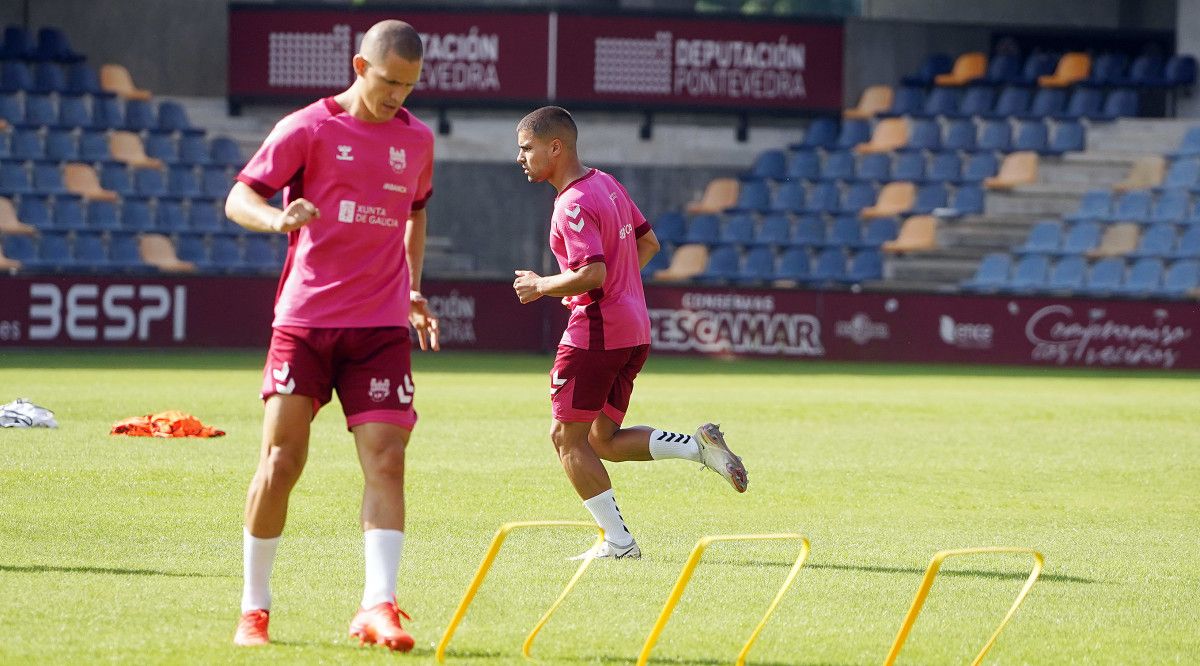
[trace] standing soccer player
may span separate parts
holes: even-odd
[[[590,554],[607,558],[640,558],[641,552],[617,507],[608,473],[600,458],[613,462],[658,460],[676,458],[702,463],[722,476],[739,492],[744,492],[749,482],[742,461],[730,451],[718,426],[707,422],[691,435],[642,426],[621,427],[631,396],[634,381],[648,355],[651,329],[639,270],[660,250],[655,234],[621,184],[612,175],[583,165],[576,150],[577,128],[572,116],[562,108],[550,106],[532,112],[517,124],[518,160],[530,183],[547,181],[557,189],[548,242],[562,272],[546,277],[527,270],[515,270],[514,290],[524,305],[544,296],[560,297],[571,312],[551,373],[552,439],[565,472],[606,537]]]
[[[303,469],[308,451],[311,420],[336,388],[365,478],[360,522],[364,531],[366,581],[360,609],[349,625],[350,637],[401,651],[411,650],[414,640],[401,626],[395,597],[397,572],[404,540],[404,453],[416,420],[408,325],[413,324],[422,348],[438,349],[438,323],[420,292],[426,230],[426,205],[432,193],[433,134],[402,106],[420,78],[423,51],[418,32],[407,23],[391,20],[375,24],[363,37],[361,51],[352,58],[356,81],[343,93],[316,102],[282,119],[240,174],[226,202],[226,215],[248,230],[288,233],[289,248],[276,298],[273,330],[261,391],[265,406],[262,453],[246,499],[244,534],[244,585],[235,643],[243,646],[267,644],[271,598],[268,581],[286,517],[289,495]],[[286,187],[284,210],[273,207],[266,200]]]

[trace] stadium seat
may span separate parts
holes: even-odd
[[[213,138],[210,144],[210,158],[212,163],[227,167],[231,167],[239,169],[243,167],[246,161],[242,155],[237,143],[232,138],[221,136]]]
[[[761,180],[765,179],[782,180],[786,178],[787,155],[782,149],[769,149],[759,154],[755,159],[749,171],[742,175],[742,180]]]
[[[916,118],[934,119],[939,116],[950,116],[958,113],[961,94],[958,89],[946,87],[936,87],[925,97],[919,109],[913,111],[907,115]]]
[[[808,214],[832,214],[841,208],[841,194],[836,182],[826,181],[817,184],[809,191],[804,209],[801,213]]]
[[[1200,157],[1179,158],[1172,162],[1167,170],[1160,188],[1154,188],[1155,190],[1182,189],[1195,189],[1200,182]]]
[[[861,244],[862,240],[860,221],[855,215],[841,215],[834,220],[829,234],[823,243],[824,247],[838,247],[842,248],[855,247]]]
[[[73,245],[73,262],[76,269],[94,272],[106,272],[112,268],[108,250],[100,233],[93,231],[80,231],[75,234]]]
[[[276,253],[273,246],[275,239],[273,234],[254,233],[245,236],[244,259],[245,264],[251,269],[258,272],[275,272],[280,269],[280,265],[276,258]],[[663,260],[660,268],[665,268],[668,264],[666,256],[661,252],[655,256],[663,255]]]
[[[1164,275],[1161,288],[1157,294],[1170,298],[1180,298],[1189,297],[1194,298],[1200,295],[1200,260],[1176,261],[1169,267]]]
[[[1186,88],[1195,84],[1197,77],[1197,62],[1194,56],[1187,54],[1176,54],[1166,62],[1161,76],[1151,76],[1146,80],[1144,85],[1154,88]]]
[[[742,259],[737,273],[733,280],[740,284],[759,284],[768,282],[774,278],[775,272],[775,255],[772,247],[755,247],[748,251]]]
[[[1038,156],[1036,152],[1014,152],[1005,157],[996,176],[984,179],[983,186],[990,190],[1011,190],[1021,185],[1035,183],[1038,177]]]
[[[912,209],[913,204],[917,203],[917,187],[910,182],[902,180],[896,180],[884,185],[873,204],[859,212],[859,216],[866,220],[874,220],[879,217],[893,217],[904,214]]]
[[[213,234],[211,238],[210,256],[213,269],[225,273],[239,273],[244,269],[241,248],[239,240],[236,236],[221,234]]]
[[[68,65],[66,73],[66,83],[64,92],[71,95],[99,95],[103,93],[96,70],[84,62],[77,62]]]
[[[113,96],[93,96],[92,105],[92,118],[91,129],[111,129],[123,127],[124,122],[124,115],[119,98]]]
[[[1153,257],[1170,257],[1175,244],[1176,234],[1173,224],[1160,223],[1148,227],[1140,239],[1136,248],[1126,254],[1132,258]]]
[[[1128,296],[1147,296],[1157,291],[1162,281],[1164,269],[1164,264],[1162,260],[1157,258],[1143,258],[1134,262],[1120,285],[1113,289],[1113,293]]]
[[[123,163],[107,162],[101,165],[99,175],[101,187],[114,192],[123,197],[132,195],[136,193],[131,174]]]
[[[0,196],[8,196],[29,194],[33,193],[31,175],[22,163],[10,162],[0,163]]]
[[[141,273],[148,272],[149,268],[141,258],[138,237],[133,233],[115,232],[110,235],[109,250],[109,259],[111,267],[125,273]]]
[[[1067,97],[1065,90],[1060,88],[1041,88],[1034,95],[1028,111],[1017,116],[1018,118],[1038,120],[1060,114],[1064,109]]]
[[[941,149],[941,127],[937,120],[922,119],[910,120],[908,127],[909,133],[906,143],[898,149],[904,151],[936,151]]]
[[[0,237],[0,244],[3,248],[3,252],[4,256],[11,260],[25,264],[36,261],[37,255],[37,246],[32,236],[22,235],[5,235]]]
[[[0,93],[0,127],[20,125],[24,123],[24,105],[17,93]]]
[[[926,87],[932,85],[938,75],[950,72],[954,63],[950,56],[944,53],[934,53],[927,56],[920,69],[916,73],[902,77],[903,85]]]
[[[204,195],[194,170],[190,166],[174,165],[168,171],[167,190],[170,195],[185,198],[198,198]]]
[[[1078,152],[1086,149],[1086,130],[1083,124],[1079,122],[1059,122],[1055,128],[1053,137],[1048,147],[1042,151],[1046,155],[1061,155],[1067,152]]]
[[[115,94],[127,100],[149,101],[153,95],[150,91],[137,88],[129,72],[124,66],[112,62],[101,66],[99,75],[101,88],[105,91]]]
[[[1013,248],[1013,252],[1018,255],[1035,254],[1055,254],[1060,246],[1060,239],[1062,231],[1060,225],[1054,220],[1043,220],[1034,224],[1022,245]]]
[[[61,172],[57,162],[34,163],[32,171],[32,179],[34,191],[43,195],[64,195],[68,193],[63,181]]]
[[[117,207],[115,203],[107,201],[94,200],[87,202],[86,219],[86,228],[93,230],[109,230],[121,228]]]
[[[1117,89],[1109,92],[1105,99],[1104,104],[1099,112],[1090,116],[1089,119],[1095,122],[1104,121],[1114,121],[1123,117],[1136,117],[1139,113],[1139,107],[1140,99],[1136,90],[1129,89]]]
[[[224,200],[229,192],[233,184],[233,179],[220,167],[207,166],[202,169],[201,181],[203,196],[216,199]]]
[[[179,233],[176,248],[177,255],[181,260],[193,263],[200,272],[212,272],[213,267],[210,257],[210,251],[204,234],[188,232],[190,233]]]
[[[37,229],[36,225],[23,221],[19,218],[11,200],[5,197],[0,197],[0,236],[5,235],[22,235],[31,236],[37,234]],[[21,204],[24,205],[24,197]],[[48,213],[46,217],[48,220]]]
[[[80,133],[78,141],[78,155],[80,161],[91,163],[105,163],[112,159],[108,146],[108,137],[104,131],[86,130]]]
[[[811,121],[805,131],[804,138],[799,142],[788,146],[793,150],[809,150],[831,148],[835,145],[839,134],[839,124],[835,119],[827,117],[818,117]]]
[[[1177,149],[1166,153],[1168,157],[1175,158],[1200,156],[1200,125],[1196,125],[1188,129],[1181,140],[1180,144]]]
[[[654,279],[658,281],[671,282],[686,281],[703,272],[708,260],[708,250],[705,244],[684,244],[675,249],[672,255],[670,265],[665,269],[654,274]]]
[[[723,244],[744,246],[750,244],[754,236],[756,222],[753,215],[746,213],[732,215],[726,222],[720,230],[718,241]]]
[[[166,164],[173,165],[179,161],[178,148],[174,137],[171,133],[159,132],[149,132],[146,137],[144,143],[144,152],[149,158],[157,159]]]
[[[161,197],[170,194],[168,190],[165,171],[159,168],[148,167],[133,169],[133,177],[135,192],[141,197]]]
[[[1016,81],[1020,75],[1022,63],[1019,55],[1007,54],[993,54],[989,61],[987,71],[984,76],[975,82],[989,86],[999,86],[1008,85]]]
[[[1187,210],[1189,202],[1189,192],[1181,189],[1164,190],[1154,204],[1154,209],[1144,222],[1150,224],[1162,223],[1181,224],[1187,217]]]
[[[842,124],[836,140],[830,149],[850,150],[859,144],[869,141],[871,137],[871,129],[870,125],[867,121],[850,119],[845,119]]]
[[[987,120],[982,123],[976,145],[976,151],[989,151],[1008,152],[1011,148],[1011,126],[1007,120]]]
[[[5,59],[0,64],[0,92],[7,93],[15,93],[25,91],[32,91],[34,87],[34,80],[32,71],[26,63],[17,60]]]
[[[820,155],[814,150],[803,149],[793,152],[789,157],[786,175],[788,180],[797,181],[804,180],[811,181],[819,179],[821,170],[821,164]]]
[[[976,215],[984,213],[985,207],[985,193],[982,187],[976,184],[962,184],[955,191],[952,208],[946,216],[950,217],[975,214]]]
[[[193,263],[180,260],[170,239],[165,235],[151,233],[141,235],[139,239],[139,251],[144,262],[164,273],[194,273],[197,269]]]
[[[1098,56],[1094,61],[1088,76],[1077,84],[1081,87],[1102,88],[1118,85],[1124,78],[1126,69],[1129,63],[1128,55],[1118,52],[1106,52]]]
[[[902,254],[910,252],[932,251],[938,248],[937,237],[938,219],[930,215],[915,215],[907,218],[901,226],[894,240],[884,242],[880,248],[885,252],[891,254]]]
[[[921,111],[925,97],[923,87],[906,86],[894,89],[891,106],[875,114],[876,118],[891,118],[903,116]]]
[[[812,265],[808,279],[808,283],[815,286],[838,282],[845,277],[846,265],[846,258],[845,251],[840,247],[827,247],[818,253]]]
[[[1031,91],[1025,87],[1009,86],[1002,89],[996,100],[994,107],[988,112],[980,114],[983,118],[993,120],[1001,120],[1024,114],[1028,110],[1032,96]]]
[[[739,269],[739,254],[736,247],[729,245],[722,245],[714,248],[710,254],[709,259],[704,271],[693,278],[698,281],[710,283],[722,283],[731,281],[737,276]]]
[[[155,112],[152,103],[148,101],[133,99],[127,99],[125,103],[123,129],[138,133],[156,129],[157,123]]]
[[[713,178],[707,185],[700,199],[690,202],[685,209],[688,214],[719,213],[732,206],[737,202],[738,194],[738,181],[733,178],[722,178]]]
[[[4,252],[2,243],[0,243],[0,272],[12,274],[15,274],[21,270],[23,263],[19,260],[8,258]]]
[[[59,272],[73,267],[74,262],[71,252],[71,246],[69,238],[65,232],[49,231],[41,235],[37,248],[37,255],[36,259],[23,262],[29,266],[38,270],[50,272]]]
[[[59,95],[58,115],[55,125],[60,128],[69,129],[87,127],[91,125],[91,115],[82,96]]]
[[[1050,272],[1045,284],[1040,290],[1046,293],[1070,293],[1082,288],[1087,270],[1087,260],[1081,256],[1069,256],[1063,258],[1056,263]]]
[[[1086,220],[1103,220],[1109,218],[1112,205],[1112,197],[1107,190],[1096,189],[1085,192],[1076,210],[1065,215],[1064,219],[1070,222]]]
[[[1112,186],[1113,191],[1120,192],[1136,189],[1143,189],[1156,188],[1162,184],[1166,169],[1166,162],[1162,156],[1155,155],[1137,158],[1125,178]]]
[[[811,274],[810,267],[810,261],[807,249],[803,247],[793,247],[784,251],[778,260],[775,277],[777,284],[794,286],[796,284],[806,282]]]
[[[835,180],[849,181],[854,179],[857,162],[853,153],[842,150],[836,150],[828,153],[825,157],[821,172],[821,179],[826,181]]]
[[[31,232],[36,229],[47,229],[55,226],[49,203],[48,197],[28,195],[22,197],[15,216],[10,220],[5,221],[0,227],[7,230],[1,233],[20,233]],[[11,200],[0,196],[0,210],[2,210],[5,204],[12,206]],[[6,217],[5,213],[0,213],[0,217]]]
[[[792,246],[817,247],[825,244],[826,234],[826,225],[822,219],[814,215],[806,215],[798,219],[792,238]]]
[[[690,244],[715,244],[719,236],[719,216],[711,214],[696,215],[689,221],[684,242]]]
[[[886,118],[879,121],[874,130],[869,141],[858,144],[853,149],[856,154],[863,154],[891,152],[907,144],[909,139],[909,122],[902,118]]]
[[[890,85],[873,85],[867,87],[860,96],[858,103],[855,107],[848,108],[843,111],[843,117],[855,119],[872,119],[877,113],[890,109],[893,99],[893,91]]]
[[[1062,255],[1085,254],[1090,250],[1096,247],[1100,240],[1101,234],[1101,226],[1095,222],[1083,221],[1072,225],[1065,233],[1058,254]]]
[[[113,131],[109,138],[109,149],[113,158],[135,168],[162,169],[166,166],[162,161],[148,156],[145,151],[142,141],[137,134],[127,131]]]
[[[1061,57],[1053,74],[1039,76],[1038,85],[1043,88],[1064,88],[1072,85],[1087,78],[1091,67],[1091,59],[1088,54],[1081,52],[1068,52]]]
[[[68,64],[82,61],[87,57],[73,50],[65,33],[59,28],[47,26],[39,29],[37,35],[37,45],[34,51],[34,59]]]
[[[121,210],[121,227],[126,230],[137,231],[146,231],[154,228],[154,221],[151,213],[149,201],[141,198],[125,198],[122,203]]]
[[[46,94],[55,93],[63,93],[66,89],[66,81],[65,74],[58,64],[50,62],[41,62],[34,66],[34,81],[33,92]]]
[[[157,201],[155,213],[155,227],[164,233],[174,233],[188,229],[187,219],[181,201],[170,199],[161,199]]]
[[[76,138],[71,131],[63,129],[52,129],[47,131],[45,139],[45,150],[47,159],[56,162],[74,161],[79,158]]]
[[[1187,228],[1180,237],[1176,249],[1169,254],[1169,258],[1180,259],[1187,259],[1200,258],[1200,225],[1192,225]]]
[[[0,60],[35,60],[37,55],[35,43],[31,35],[23,26],[15,24],[8,24],[4,30],[2,46],[0,46]]]
[[[102,188],[95,170],[87,164],[75,163],[69,163],[64,166],[63,174],[65,184],[68,190],[88,200],[101,200],[117,202],[120,198],[116,192]]]
[[[641,268],[641,275],[644,280],[652,279],[655,272],[668,268],[670,260],[670,252],[665,245]],[[255,265],[258,261],[252,261],[252,257],[257,258],[257,254],[252,254],[252,247],[255,248],[253,252],[257,253],[258,246],[257,242],[253,243],[249,241],[258,234],[253,234],[247,237],[246,258],[248,264]],[[272,257],[272,268],[278,268],[278,264]]]
[[[1130,222],[1147,223],[1151,214],[1152,196],[1149,191],[1141,190],[1135,190],[1120,195],[1114,203],[1112,211],[1109,215],[1100,219],[1111,222]]]
[[[765,212],[769,210],[770,198],[770,189],[766,180],[748,180],[740,183],[737,199],[732,206],[725,209],[724,213]]]
[[[802,183],[795,181],[786,181],[778,186],[772,194],[769,211],[775,213],[801,212],[805,206],[805,190]]]
[[[969,52],[958,55],[950,72],[934,76],[934,85],[939,86],[963,86],[975,81],[986,75],[988,62],[986,54],[980,52]]]
[[[851,257],[846,268],[846,272],[838,281],[848,284],[859,284],[869,281],[882,279],[882,256],[877,248],[860,249]]]
[[[926,159],[924,154],[919,152],[902,152],[897,155],[891,169],[890,178],[879,179],[881,180],[919,181],[925,178]],[[864,160],[868,157],[887,157],[885,154],[876,156],[864,156]],[[948,154],[939,152],[938,156]]]
[[[929,214],[938,209],[945,209],[948,205],[948,194],[945,186],[941,182],[921,184],[916,190],[916,195],[912,207],[904,211],[911,214]]]
[[[879,194],[874,185],[868,182],[855,182],[848,187],[836,212],[841,215],[850,214],[855,215],[860,211],[875,204]]]
[[[786,214],[773,214],[765,217],[760,227],[752,240],[752,245],[763,246],[784,246],[791,243],[791,223]]]
[[[987,114],[993,109],[996,99],[996,90],[989,86],[971,85],[965,92],[955,112],[944,114],[950,119],[969,119],[974,116]]]
[[[891,173],[891,155],[884,153],[864,155],[858,159],[855,169],[855,179],[860,181],[877,182],[889,180]]]
[[[976,147],[976,139],[977,129],[973,121],[969,119],[950,120],[945,131],[945,137],[942,143],[942,150],[973,152]]]
[[[686,219],[680,212],[670,211],[661,214],[657,217],[652,226],[656,236],[660,243],[665,243],[676,244],[682,241],[686,232]]]
[[[896,240],[898,233],[896,218],[880,218],[869,221],[863,229],[861,239],[855,247],[866,249],[879,249],[884,243]]]
[[[1096,88],[1079,86],[1073,89],[1065,109],[1061,112],[1053,115],[1054,119],[1065,120],[1078,120],[1082,118],[1095,116],[1100,114],[1104,99],[1102,91]]]
[[[947,151],[934,154],[930,159],[927,173],[916,173],[912,177],[907,174],[901,176],[898,172],[893,174],[897,179],[904,180],[920,181],[942,183],[949,183],[958,181],[961,175],[962,167],[962,161],[956,152]],[[924,165],[923,159],[920,164]]]
[[[159,103],[158,110],[157,129],[161,131],[186,133],[193,132],[203,133],[205,130],[193,126],[184,107],[178,102],[166,100]]]
[[[1025,86],[1036,86],[1040,77],[1052,74],[1055,70],[1058,59],[1055,55],[1048,53],[1032,53],[1025,61],[1020,75],[1014,84]]]
[[[1088,295],[1101,296],[1110,294],[1120,287],[1125,271],[1125,263],[1123,258],[1113,257],[1097,261],[1086,274],[1083,285],[1075,291]]]
[[[190,230],[205,232],[233,231],[226,223],[223,214],[218,211],[214,202],[206,200],[192,200],[188,215],[188,226]]]
[[[24,124],[28,127],[41,127],[58,125],[58,110],[53,98],[47,94],[36,94],[26,93],[25,98],[25,117]]]
[[[1018,123],[1016,135],[1012,147],[1014,151],[1029,151],[1040,153],[1047,151],[1049,141],[1049,132],[1045,123],[1039,120],[1026,120]]]
[[[12,133],[10,140],[10,154],[13,159],[21,161],[41,160],[45,159],[45,148],[39,132],[32,128],[17,128]]]
[[[87,228],[84,219],[84,205],[82,200],[57,198],[55,202],[54,209],[54,228],[58,230],[77,230]]]
[[[1090,258],[1100,258],[1130,255],[1137,247],[1140,235],[1140,228],[1137,224],[1129,223],[1118,223],[1107,226],[1104,230],[1099,244],[1085,254]]]
[[[1017,261],[1009,278],[1001,287],[1001,291],[1012,293],[1025,294],[1032,293],[1040,289],[1045,285],[1049,269],[1049,258],[1045,255],[1026,255]]]
[[[964,164],[962,176],[960,183],[967,183],[978,184],[997,173],[999,169],[999,164],[995,155],[991,153],[977,153],[970,156]]]

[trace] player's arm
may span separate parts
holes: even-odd
[[[420,348],[426,350],[431,348],[435,351],[440,350],[439,335],[439,325],[436,316],[429,307],[427,299],[421,294],[421,282],[427,230],[427,211],[423,208],[411,212],[405,232],[404,245],[410,276],[410,321],[416,331]]]
[[[320,215],[319,210],[310,202],[303,198],[292,201],[282,210],[269,204],[266,199],[245,183],[237,181],[226,198],[225,213],[227,217],[248,230],[262,232],[290,232],[303,226]]]
[[[529,303],[543,296],[558,297],[569,297],[579,295],[602,286],[607,274],[605,265],[601,260],[584,265],[577,269],[550,276],[540,276],[532,271],[522,270],[515,270],[514,287],[521,303]]]
[[[637,248],[639,263],[639,268],[644,268],[648,263],[660,250],[660,244],[653,230],[651,229],[637,239]]]

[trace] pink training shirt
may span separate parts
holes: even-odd
[[[320,216],[289,235],[289,246],[277,293],[273,326],[296,326],[312,328],[358,328],[408,325],[410,278],[403,241],[410,212],[423,209],[432,193],[433,135],[428,127],[402,108],[390,122],[372,123],[354,118],[332,98],[322,99],[283,118],[237,178],[267,199],[284,187],[287,203],[305,197],[320,210]]]
[[[594,262],[605,262],[606,278],[601,288],[563,300],[572,311],[560,344],[591,350],[610,350],[650,344],[650,323],[642,285],[636,240],[650,230],[650,226],[621,184],[612,175],[592,168],[588,174],[570,184],[557,195],[551,221],[550,246],[562,271],[573,270]]]

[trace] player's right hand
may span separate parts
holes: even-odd
[[[290,232],[304,226],[314,219],[321,216],[319,210],[307,199],[301,198],[290,202],[277,218],[272,225],[275,230],[284,233]]]

